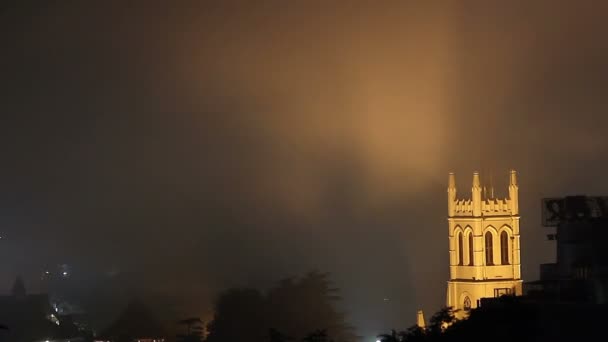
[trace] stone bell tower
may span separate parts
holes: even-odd
[[[520,240],[517,173],[512,169],[509,176],[508,198],[502,199],[494,198],[492,190],[490,196],[486,196],[481,186],[479,173],[473,173],[471,199],[458,199],[456,186],[455,175],[450,172],[448,182],[448,209],[450,276],[447,289],[447,306],[457,310],[457,317],[464,317],[469,310],[478,306],[481,298],[523,294],[520,263]]]

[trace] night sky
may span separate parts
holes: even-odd
[[[552,231],[540,225],[540,198],[575,194],[608,195],[608,3],[597,1],[558,2],[432,1],[147,1],[5,0],[0,5],[0,272],[0,287],[8,290],[17,273],[23,276],[30,291],[44,289],[39,275],[67,263],[71,274],[63,281],[81,295],[96,298],[98,291],[146,294],[166,301],[168,311],[209,315],[214,294],[230,286],[268,287],[281,278],[315,269],[331,272],[336,286],[342,289],[344,307],[361,335],[370,336],[390,328],[404,328],[414,324],[416,309],[423,308],[428,316],[444,303],[448,270],[447,209],[447,172],[455,171],[460,197],[469,196],[473,170],[493,177],[498,196],[505,197],[509,168],[519,171],[523,280],[536,280],[539,263],[552,261],[554,245],[544,236]]]

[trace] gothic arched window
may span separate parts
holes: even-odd
[[[486,265],[494,265],[493,260],[493,240],[492,233],[488,231],[485,235],[485,253]]]
[[[462,233],[459,232],[458,235],[458,265],[462,265],[464,264],[463,261],[463,238]]]
[[[474,265],[474,259],[473,240],[473,234],[471,233],[469,233],[468,238],[468,244],[469,250],[468,248],[469,260],[469,265],[472,266]]]
[[[471,301],[469,297],[468,296],[464,298],[464,304],[463,306],[465,311],[470,311],[471,309]]]
[[[509,248],[508,243],[509,237],[506,231],[503,231],[500,236],[501,257],[501,264],[504,265],[508,265],[509,263]]]

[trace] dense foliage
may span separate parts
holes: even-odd
[[[335,304],[339,300],[338,289],[332,287],[327,273],[311,272],[300,278],[290,278],[282,280],[273,288],[264,294],[254,289],[235,289],[229,290],[220,295],[215,305],[215,316],[208,326],[208,333],[207,342],[270,341],[302,341],[321,342],[326,341],[345,342],[357,340],[352,327],[346,323],[345,315],[336,309]]]

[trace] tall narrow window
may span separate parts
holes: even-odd
[[[464,264],[463,261],[463,238],[462,233],[458,233],[458,265],[462,265]]]
[[[471,301],[469,297],[467,297],[469,296],[465,297],[463,306],[465,311],[470,311],[471,309]]]
[[[506,231],[503,231],[500,236],[501,254],[501,264],[504,265],[508,265],[509,263],[509,254],[508,239],[509,239],[508,235]]]
[[[494,265],[493,260],[493,238],[491,232],[486,232],[485,237],[485,253],[486,265]]]
[[[468,244],[469,250],[468,248],[469,260],[469,265],[472,266],[474,265],[474,258],[473,239],[473,234],[471,233],[469,233],[468,238]]]

